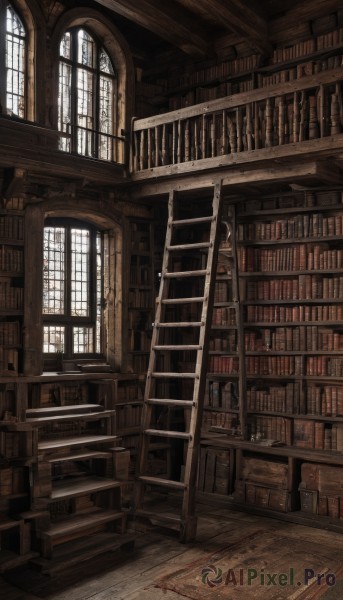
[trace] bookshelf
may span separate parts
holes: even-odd
[[[153,226],[151,221],[141,219],[129,222],[129,244],[130,254],[128,292],[128,353],[129,369],[134,373],[144,373],[147,369],[150,349],[154,302],[154,272],[153,249]]]
[[[207,394],[205,400],[205,422],[211,425],[203,431],[202,454],[213,481],[212,493],[219,494],[212,472],[217,453],[227,451],[226,462],[233,461],[228,472],[234,480],[226,486],[234,504],[243,505],[253,510],[296,514],[298,518],[340,531],[343,514],[342,486],[343,476],[343,378],[342,234],[343,194],[340,189],[316,189],[254,197],[242,200],[236,206],[236,240],[233,235],[232,255],[236,246],[239,289],[239,302],[242,318],[241,327],[233,311],[229,312],[231,293],[217,286],[214,308],[212,350],[210,354]],[[242,414],[246,421],[246,429],[235,431],[230,421],[236,413],[236,423]],[[202,492],[210,492],[202,465],[199,479]],[[233,281],[227,271],[218,274],[219,282],[225,277],[229,291]],[[238,351],[240,336],[243,349]],[[219,372],[212,374],[214,364]],[[240,372],[243,363],[246,373]]]
[[[0,213],[0,375],[4,376],[11,375],[16,375],[21,371],[22,355],[21,334],[23,310],[24,264],[24,220],[21,214],[14,212],[4,212]]]
[[[343,59],[343,28],[339,27],[329,32],[319,35],[314,35],[310,38],[297,43],[275,48],[273,55],[267,63],[263,63],[260,56],[255,54],[203,66],[201,64],[190,73],[179,73],[168,80],[164,79],[159,80],[153,84],[147,81],[139,82],[138,95],[140,101],[137,106],[137,110],[140,117],[149,116],[156,114],[156,106],[160,106],[160,112],[172,111],[196,104],[250,91],[254,89],[267,87],[284,83],[310,75],[314,75],[323,71],[340,67]]]

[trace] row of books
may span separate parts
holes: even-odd
[[[0,373],[5,374],[11,374],[16,375],[18,372],[18,352],[16,349],[12,349],[3,347],[0,347]]]
[[[229,351],[227,352],[233,351],[233,352],[237,351],[237,332],[234,330],[230,330],[224,333],[226,334],[219,336],[216,332],[215,336],[211,337],[209,344],[209,350],[212,351]]]
[[[316,245],[312,247],[305,244],[301,244],[294,246],[285,246],[281,248],[262,248],[244,247],[239,249],[239,267],[242,272],[253,272],[257,271],[268,272],[274,272],[283,271],[287,272],[303,270],[323,270],[342,269],[343,265],[343,249],[326,249],[324,246]]]
[[[209,431],[211,427],[222,427],[223,429],[232,431],[232,434],[239,432],[240,428],[238,416],[237,414],[228,413],[226,412],[204,411],[202,421],[202,433]]]
[[[283,355],[281,356],[248,356],[245,361],[247,373],[249,375],[255,375],[259,377],[266,375],[289,376],[294,375],[299,376],[303,375],[303,356],[295,356]]]
[[[318,275],[300,275],[296,278],[282,279],[281,278],[253,281],[247,281],[247,301],[266,300],[304,300],[327,299],[340,300],[343,296],[343,277],[322,277]]]
[[[151,285],[151,265],[135,265],[131,264],[130,269],[130,285]]]
[[[216,408],[225,410],[236,409],[238,408],[238,392],[236,383],[230,382],[209,381],[205,391],[204,402],[204,407]]]
[[[129,427],[139,426],[141,423],[142,409],[141,405],[132,404],[128,404],[124,406],[116,407],[116,422],[118,429],[123,429]]]
[[[238,215],[251,215],[252,212],[267,212],[271,210],[277,210],[281,211],[288,208],[295,209],[299,208],[324,207],[335,207],[343,203],[343,192],[335,190],[317,191],[307,191],[295,192],[284,195],[268,197],[254,198],[238,204]]]
[[[0,216],[0,239],[13,241],[14,240],[22,241],[24,237],[24,222],[22,216],[10,215],[6,215],[4,216]]]
[[[24,268],[23,252],[24,251],[7,246],[2,245],[0,248],[0,271],[8,271],[18,273],[22,273]]]
[[[310,214],[301,214],[282,219],[277,218],[273,219],[269,218],[267,221],[257,221],[249,223],[238,223],[237,236],[239,241],[253,241],[260,240],[273,241],[295,239],[323,237],[324,236],[334,236],[341,237],[343,230],[343,214],[338,214],[326,216],[324,214],[315,212]]]
[[[27,488],[26,484],[25,471],[23,467],[11,467],[7,466],[0,469],[0,498],[12,495],[20,494],[26,492]]]
[[[2,281],[0,284],[0,309],[2,310],[7,309],[12,310],[23,309],[23,288],[15,287],[11,286],[10,282]]]
[[[308,326],[300,326],[298,327],[279,327],[271,329],[262,328],[257,331],[246,331],[244,335],[245,343],[245,349],[248,351],[264,351],[268,350],[275,351],[315,351],[319,350],[324,351],[338,351],[343,350],[343,334],[338,331],[314,325]]]
[[[283,417],[259,416],[255,415],[249,417],[248,428],[248,432],[250,439],[271,439],[279,441],[287,445],[292,445],[293,439],[293,420],[289,418]]]
[[[129,307],[142,308],[151,308],[152,304],[152,295],[150,290],[143,290],[136,288],[138,289],[130,289],[128,299],[129,303]]]
[[[117,392],[116,402],[120,403],[122,402],[139,401],[143,400],[142,386],[137,383],[128,384],[118,385]]]
[[[339,55],[321,59],[307,61],[292,67],[269,74],[257,73],[257,87],[261,88],[271,85],[276,85],[311,75],[317,74],[323,71],[337,68],[342,65],[342,56],[340,53]]]
[[[343,416],[343,389],[341,386],[329,385],[322,386],[312,385],[307,385],[306,396],[307,413],[309,414],[327,416]]]
[[[0,322],[0,345],[6,346],[15,345],[19,344],[20,333],[19,322],[15,321],[9,321],[7,322]]]
[[[231,307],[213,307],[212,324],[215,325],[221,325],[225,326],[230,325],[236,325],[236,315],[235,308]]]
[[[313,448],[321,450],[332,450],[343,451],[343,424],[327,424],[321,421],[315,421],[300,419],[294,419],[293,430],[293,443],[296,447],[305,448]]]
[[[149,331],[145,331],[129,330],[129,338],[131,351],[138,351],[149,352],[151,344],[151,335]]]
[[[312,357],[307,357],[306,361],[306,365],[305,374],[315,376],[334,376],[339,377],[343,376],[343,358],[334,358],[326,356],[316,356]]]
[[[231,286],[229,286],[227,281],[217,281],[215,285],[214,303],[227,302],[232,300],[231,293]]]
[[[213,373],[238,374],[239,370],[239,361],[238,357],[230,356],[221,356],[211,355],[209,358],[208,372]]]
[[[263,388],[253,385],[247,389],[246,393],[248,410],[250,411],[263,412],[281,412],[286,414],[301,413],[300,407],[301,387],[300,382],[289,382],[285,385],[273,385]]]
[[[340,321],[343,320],[343,304],[331,304],[329,305],[298,305],[294,306],[274,305],[263,306],[255,305],[250,305],[245,307],[246,313],[246,322],[249,324],[266,322],[271,323],[295,323]]]

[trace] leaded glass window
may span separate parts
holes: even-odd
[[[106,160],[114,160],[115,105],[116,91],[116,75],[108,53],[89,32],[82,28],[77,28],[67,31],[62,37],[60,45],[59,88],[58,109],[58,127],[61,134],[60,139],[60,149],[67,152],[74,152],[81,155]]]
[[[25,117],[26,108],[25,103],[26,89],[26,36],[24,27],[22,22],[18,15],[9,3],[6,9],[6,52],[5,56],[6,78],[6,105],[7,111],[22,118]]]
[[[44,330],[43,351],[47,354],[63,353],[64,356],[71,357],[82,354],[92,355],[101,353],[102,297],[103,248],[101,232],[92,228],[87,224],[83,224],[73,220],[65,221],[55,218],[53,223],[48,221],[44,227],[43,266],[43,310]]]

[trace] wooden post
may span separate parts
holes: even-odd
[[[159,166],[160,146],[160,128],[161,127],[157,126],[155,128],[155,165],[153,166],[157,167]]]
[[[163,124],[162,131],[162,165],[166,165],[167,163],[167,156],[166,137],[166,124]]]
[[[150,128],[147,131],[147,168],[151,168],[152,149],[151,136],[152,132]]]
[[[293,101],[293,141],[294,143],[299,141],[299,107],[298,96],[297,92],[294,92]]]
[[[236,129],[237,139],[237,152],[239,152],[243,150],[242,128],[243,124],[242,114],[242,110],[239,106],[236,110],[236,123],[237,131]]]
[[[253,149],[253,143],[252,130],[253,132],[252,123],[252,106],[249,102],[246,107],[246,127],[247,147],[248,151]]]
[[[190,159],[190,126],[189,119],[187,119],[185,123],[185,135],[184,133],[185,141],[185,161],[189,161]]]
[[[266,147],[270,147],[274,144],[272,142],[273,128],[272,126],[273,122],[273,118],[272,120],[273,112],[272,107],[271,100],[269,97],[266,101],[266,109],[265,113],[266,119],[266,138],[265,143]]]

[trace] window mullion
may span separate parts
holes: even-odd
[[[77,152],[78,120],[77,112],[78,98],[78,87],[77,83],[78,73],[77,57],[78,47],[77,31],[72,29],[71,34],[71,65],[72,69],[71,82],[71,113],[72,117],[71,128],[71,144],[72,152]]]
[[[66,319],[70,319],[71,315],[71,269],[72,265],[71,246],[71,228],[69,225],[66,229],[65,263],[65,311],[64,311]],[[67,356],[72,356],[72,325],[67,323],[66,328],[66,352]]]
[[[0,103],[3,113],[6,106],[6,19],[7,4],[7,0],[0,0],[0,72],[5,75],[0,77]]]

